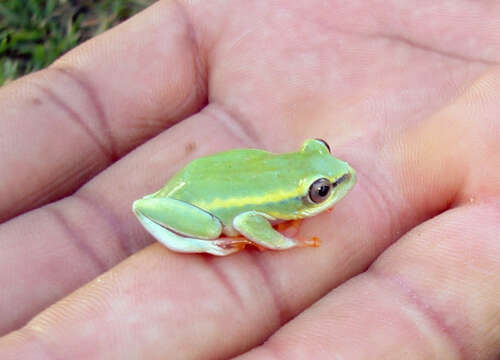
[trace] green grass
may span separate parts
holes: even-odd
[[[153,0],[0,0],[0,85],[27,73],[44,68],[61,55],[78,44],[111,27],[126,19],[155,1]]]

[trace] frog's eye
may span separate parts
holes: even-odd
[[[325,140],[318,138],[314,139],[323,143],[330,153],[331,153],[331,149],[329,145]]]
[[[331,186],[330,181],[325,178],[321,178],[312,183],[309,189],[309,196],[310,200],[314,203],[320,203],[324,201],[328,196],[330,194]]]

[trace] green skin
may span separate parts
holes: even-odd
[[[253,243],[263,248],[280,250],[302,245],[300,241],[286,237],[272,227],[272,223],[314,216],[330,208],[354,186],[356,179],[354,170],[345,162],[333,157],[322,140],[308,139],[298,152],[283,154],[273,154],[262,150],[250,149],[237,149],[194,160],[179,172],[160,190],[134,202],[133,209],[140,222],[151,235],[173,251],[193,253],[209,253],[215,255],[227,255],[242,249],[245,243]],[[320,178],[325,178],[335,185],[327,196],[318,203],[312,201],[310,195],[310,185]],[[245,240],[235,237],[240,235],[245,236]]]

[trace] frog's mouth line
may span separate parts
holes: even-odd
[[[333,186],[331,187],[334,188],[343,182],[350,179],[350,174],[348,173],[345,174],[340,177],[340,178],[330,184]]]
[[[354,172],[350,172],[352,173],[346,173],[334,182],[335,183],[336,191],[334,191],[335,203],[338,201],[348,193],[355,184],[356,182],[356,176]],[[332,185],[333,187],[333,182]]]

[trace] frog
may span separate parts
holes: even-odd
[[[276,224],[308,218],[329,210],[350,191],[356,182],[356,172],[348,163],[333,156],[327,141],[320,139],[306,139],[298,151],[286,153],[273,153],[258,149],[234,149],[194,159],[169,179],[164,187],[133,202],[133,211],[146,231],[172,251],[183,253],[205,253],[218,256],[224,256],[240,251],[248,245],[253,245],[262,250],[283,250],[301,246],[313,246],[310,242],[287,236],[276,229]]]

